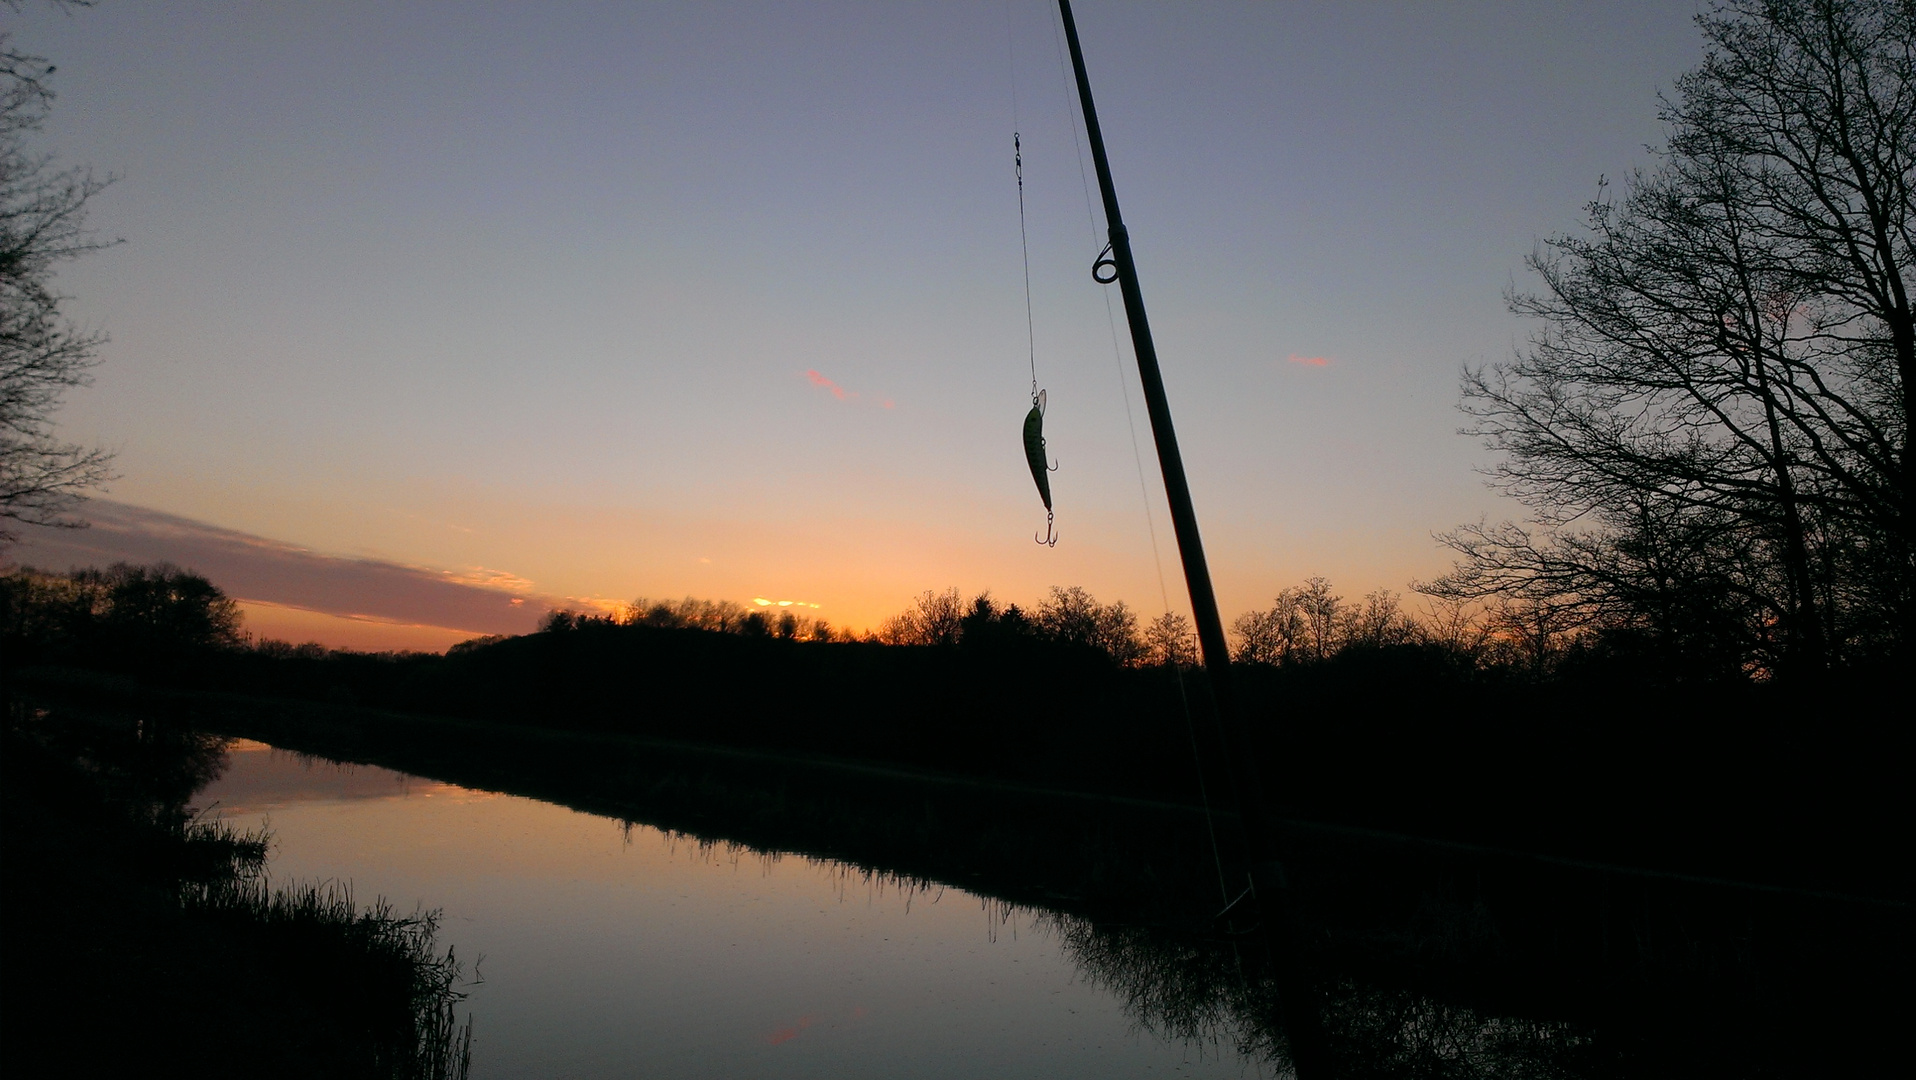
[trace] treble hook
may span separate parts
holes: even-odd
[[[1034,541],[1041,546],[1055,547],[1058,537],[1053,527],[1053,511],[1047,510],[1046,538],[1041,538],[1034,532]]]

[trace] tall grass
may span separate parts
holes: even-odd
[[[355,901],[350,885],[333,881],[272,887],[262,871],[185,884],[181,891],[182,908],[191,916],[247,929],[280,954],[320,959],[325,969],[308,971],[307,978],[331,984],[326,988],[358,1000],[341,1004],[373,1048],[372,1075],[393,1080],[464,1080],[470,1073],[472,1030],[470,1015],[462,1025],[455,1015],[455,1006],[466,998],[463,965],[449,946],[442,955],[435,946],[440,914],[434,910],[400,916],[384,897],[363,908]]]
[[[225,739],[186,728],[175,717],[36,706],[15,699],[4,707],[0,830],[6,873],[0,885],[10,932],[1,975],[9,995],[8,1040],[0,1043],[0,1069],[11,1075],[133,1075],[162,1059],[184,1074],[447,1080],[469,1076],[473,1027],[455,1016],[465,972],[451,949],[437,948],[438,913],[399,914],[384,900],[360,906],[345,885],[326,883],[273,887],[267,877],[270,836],[199,816],[185,805],[192,792],[223,767]],[[117,1040],[93,1039],[101,1009],[123,1018]]]

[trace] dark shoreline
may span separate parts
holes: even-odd
[[[402,915],[339,884],[267,884],[268,836],[240,834],[192,813],[186,800],[224,765],[224,738],[168,722],[150,710],[99,707],[37,695],[8,696],[5,706],[4,797],[0,836],[6,867],[3,909],[5,1026],[0,1060],[13,1076],[198,1075],[452,1080],[468,1075],[471,1027],[455,1018],[462,966],[435,946],[436,915]]]
[[[1461,666],[1443,649],[1411,645],[1347,650],[1320,663],[1233,668],[1247,740],[1275,816],[1616,866],[1904,901],[1916,898],[1916,866],[1880,854],[1916,842],[1916,812],[1904,779],[1916,736],[1878,703],[1903,696],[1895,681],[1831,683],[1814,693],[1788,686],[1637,681],[1615,672],[1531,683]],[[776,640],[697,630],[591,623],[427,655],[276,656],[221,650],[146,672],[146,682],[543,730],[599,734],[1160,803],[1228,806],[1229,779],[1219,772],[1200,782],[1199,759],[1218,770],[1224,752],[1204,719],[1203,683],[1167,668],[1125,667],[1095,649],[1021,640],[918,646]]]
[[[1888,992],[1915,953],[1906,902],[1710,881],[1381,834],[1367,829],[1298,823],[1288,833],[1309,961],[1326,1015],[1384,999],[1587,1032],[1573,1040],[1591,1066],[1565,1075],[1743,1075],[1769,1072],[1763,1061],[1870,1060],[1876,1045],[1857,1022],[1873,1015],[1887,1034],[1907,994]],[[529,797],[746,847],[836,859],[874,873],[952,885],[1025,908],[1081,920],[1077,948],[1147,1002],[1185,994],[1231,1012],[1239,1029],[1281,1045],[1258,994],[1226,994],[1214,978],[1234,946],[1207,922],[1219,903],[1201,813],[1173,803],[1120,799],[842,761],[597,733],[400,714],[349,706],[146,688],[122,679],[74,675],[34,681],[45,691],[160,709],[223,734],[248,736],[286,748]],[[1820,1032],[1849,1031],[1847,1048],[1832,1049]]]

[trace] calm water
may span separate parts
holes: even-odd
[[[1143,1027],[1106,988],[1080,974],[1061,946],[1053,917],[1000,905],[960,890],[873,878],[843,864],[714,845],[525,798],[471,790],[367,766],[339,766],[242,740],[231,747],[229,769],[194,800],[242,828],[267,823],[274,837],[271,871],[276,882],[331,879],[349,882],[362,902],[385,896],[400,910],[442,909],[441,939],[483,977],[466,1003],[475,1018],[476,1077],[1237,1077],[1269,1075],[1269,1065],[1241,1056],[1230,1042],[1165,1040]]]

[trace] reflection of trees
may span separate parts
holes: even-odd
[[[1595,1059],[1591,1037],[1567,1023],[1490,1015],[1410,991],[1383,989],[1345,981],[1322,993],[1319,1004],[1329,1051],[1340,1075],[1385,1078],[1465,1078],[1543,1080],[1604,1075]]]
[[[1299,826],[1289,840],[1309,1002],[1325,1043],[1321,1069],[1307,1056],[1304,1077],[1517,1077],[1839,1075],[1827,1063],[1877,1053],[1904,1025],[1900,999],[1877,991],[1904,976],[1910,936],[1901,908],[1860,908],[1610,871],[1600,872]],[[1054,938],[1089,983],[1112,996],[1142,1030],[1233,1066],[1238,1051],[1262,1063],[1262,1076],[1292,1073],[1290,1045],[1276,1007],[1278,989],[1246,949],[1243,972],[1230,942],[1195,931],[1215,908],[1202,848],[1202,827],[1187,819],[986,789],[982,792],[827,770],[653,751],[584,756],[578,742],[534,742],[481,727],[446,729],[417,722],[417,731],[474,733],[455,753],[375,756],[381,763],[620,818],[623,829],[658,828],[679,857],[755,870],[810,868],[833,883],[841,899],[891,897],[911,905],[981,904],[985,934],[1011,936],[1031,929]],[[509,758],[519,774],[482,764]],[[343,734],[335,752],[361,754]],[[327,745],[308,729],[303,745]]]
[[[1288,1041],[1276,1023],[1276,996],[1267,981],[1252,976],[1230,943],[1211,942],[1136,926],[1109,926],[1066,915],[1046,914],[1038,920],[1058,937],[1066,954],[1089,979],[1111,992],[1142,1027],[1163,1039],[1233,1045],[1240,1053],[1289,1068]]]
[[[1312,1003],[1322,1022],[1330,1074],[1342,1077],[1545,1080],[1602,1075],[1589,1034],[1568,1023],[1493,1015],[1408,990],[1388,989],[1345,978],[1318,989]],[[1230,941],[1205,940],[1136,926],[1103,926],[1067,915],[1041,917],[1085,976],[1114,994],[1138,1024],[1159,1037],[1235,1047],[1239,1052],[1267,1062],[1283,1075],[1293,1075],[1288,1039],[1280,1023],[1275,988]]]
[[[164,717],[128,717],[68,709],[57,711],[16,700],[8,703],[6,722],[9,737],[22,739],[85,778],[117,810],[142,823],[157,824],[169,830],[182,829],[195,815],[186,805],[192,794],[219,776],[225,770],[228,738],[191,728],[175,719]]]

